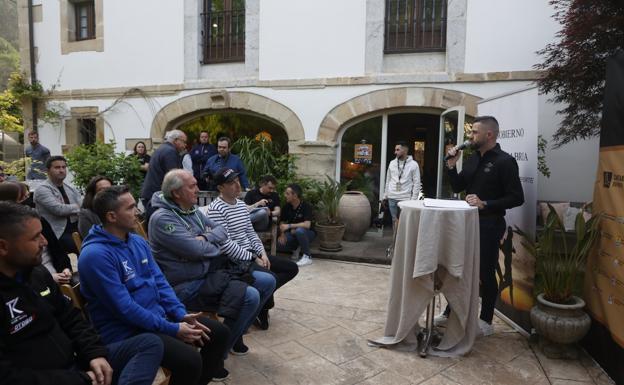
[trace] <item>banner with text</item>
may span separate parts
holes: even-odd
[[[535,270],[535,259],[523,248],[519,235],[512,233],[516,226],[530,236],[534,236],[536,224],[537,178],[537,148],[539,105],[538,89],[534,87],[484,100],[478,106],[479,115],[492,115],[499,121],[500,130],[498,140],[502,150],[513,156],[518,164],[520,177],[524,193],[525,202],[522,206],[507,210],[506,216],[507,230],[500,247],[498,276],[500,297],[496,308],[528,332],[531,328],[529,312],[533,304],[533,289]]]

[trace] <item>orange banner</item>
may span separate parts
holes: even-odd
[[[594,191],[593,211],[599,213],[603,213],[604,217],[601,222],[601,237],[589,256],[585,278],[585,297],[588,308],[594,319],[609,329],[613,338],[620,346],[624,348],[624,290],[624,146],[613,146],[600,149],[598,171]]]

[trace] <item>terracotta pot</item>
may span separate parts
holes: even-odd
[[[370,203],[367,198],[362,192],[356,191],[348,191],[343,194],[340,200],[338,209],[340,217],[345,225],[345,231],[343,239],[347,241],[359,241],[370,227],[371,211]]]
[[[317,234],[319,241],[319,249],[322,251],[326,251],[333,252],[342,250],[341,244],[341,240],[345,231],[345,224],[337,225],[322,225],[317,223],[315,226],[315,230]]]
[[[533,326],[539,335],[557,344],[572,344],[581,340],[589,330],[591,322],[589,315],[584,312],[585,302],[581,298],[574,296],[572,304],[559,304],[548,301],[544,299],[544,295],[540,294],[537,298],[537,305],[532,308],[530,314],[531,321]]]

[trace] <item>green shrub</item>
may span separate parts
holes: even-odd
[[[97,142],[90,145],[80,145],[72,149],[66,156],[68,163],[68,167],[74,176],[74,184],[83,191],[92,177],[99,175],[106,176],[112,180],[114,184],[126,184],[130,188],[133,195],[136,199],[140,195],[140,191],[143,180],[143,174],[140,170],[140,164],[135,156],[122,153],[115,153],[115,142],[111,141],[110,143]]]

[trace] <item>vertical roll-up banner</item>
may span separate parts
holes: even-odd
[[[601,223],[601,235],[588,260],[585,278],[585,290],[584,295],[587,305],[587,309],[592,317],[592,328],[582,343],[588,351],[618,384],[624,384],[624,307],[624,51],[620,50],[608,60],[606,78],[600,142],[599,161],[594,190],[593,211],[604,214]]]
[[[478,107],[479,116],[490,115],[497,118],[500,128],[498,140],[502,150],[508,153],[516,159],[519,169],[519,174],[524,194],[525,203],[518,207],[508,210],[505,217],[507,230],[501,243],[497,273],[500,295],[496,308],[512,321],[528,332],[531,328],[529,311],[533,305],[533,290],[535,270],[535,260],[522,246],[520,237],[512,231],[517,226],[530,236],[534,236],[536,225],[537,180],[537,139],[538,135],[539,95],[537,87],[531,87],[481,101]]]

